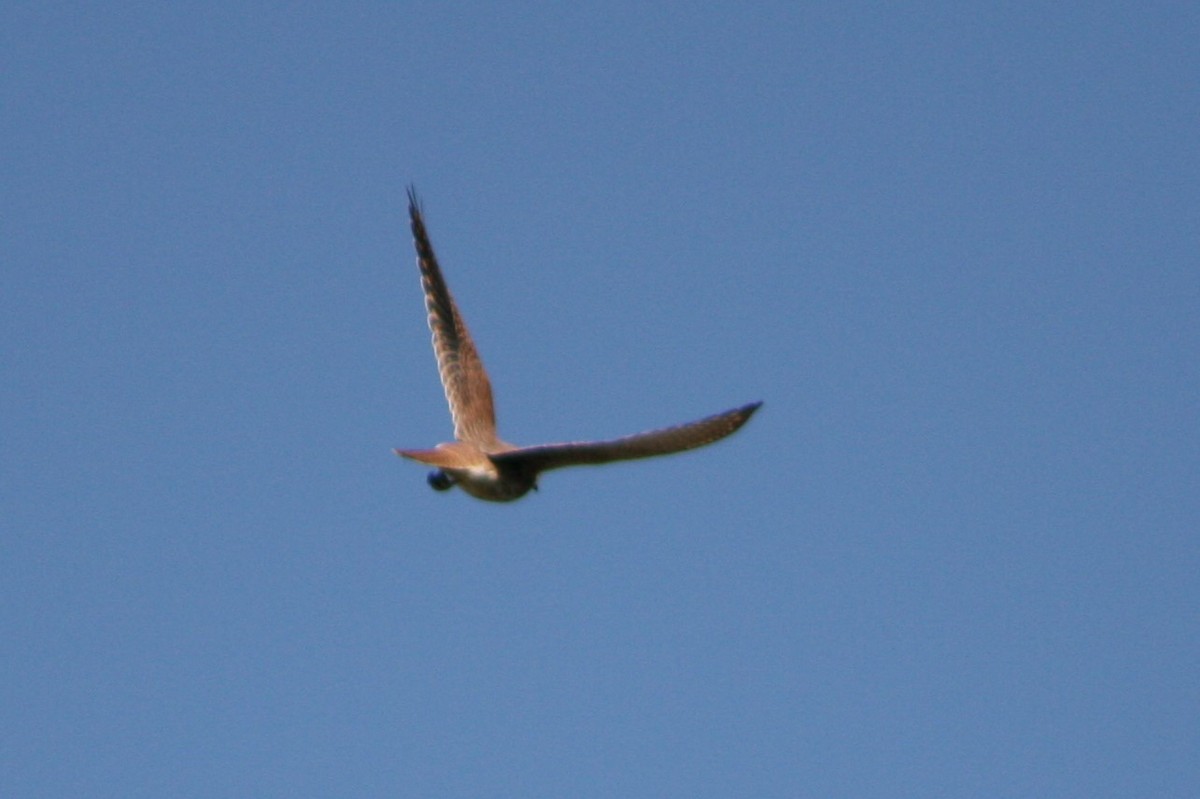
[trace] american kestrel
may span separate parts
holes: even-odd
[[[428,476],[429,485],[442,492],[456,485],[476,498],[492,501],[512,501],[537,488],[537,477],[543,471],[569,466],[598,464],[670,454],[711,444],[737,431],[761,405],[759,401],[696,421],[607,441],[559,443],[520,448],[497,437],[492,391],[486,371],[439,268],[414,190],[408,189],[409,212],[437,364],[454,425],[455,440],[427,450],[394,450],[398,455],[436,467]]]

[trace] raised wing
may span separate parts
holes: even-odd
[[[498,466],[527,474],[536,474],[543,471],[570,466],[599,464],[664,455],[696,448],[718,441],[739,429],[760,406],[760,401],[745,406],[681,425],[633,435],[609,441],[564,443],[521,448],[488,456]]]
[[[494,408],[491,386],[482,362],[445,282],[429,239],[414,188],[408,190],[410,220],[424,292],[429,325],[440,376],[449,406],[457,439],[488,447],[497,442]]]

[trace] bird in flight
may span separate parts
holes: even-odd
[[[478,499],[500,502],[516,500],[536,487],[540,472],[569,466],[598,464],[670,454],[711,444],[737,431],[762,404],[757,402],[688,423],[606,441],[559,443],[519,448],[498,438],[490,382],[474,344],[443,277],[431,245],[415,190],[410,187],[408,194],[410,218],[436,360],[454,425],[455,441],[424,450],[395,450],[396,454],[436,468],[427,477],[431,487],[441,492],[457,486]]]

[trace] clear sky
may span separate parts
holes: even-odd
[[[162,797],[1063,797],[1200,795],[1200,8],[1189,3],[609,3],[7,3],[0,40],[0,795]],[[715,447],[666,459],[545,475],[539,492],[507,507],[429,490],[423,469],[390,454],[450,438],[404,212],[406,184],[418,186],[441,263],[493,377],[502,435],[521,444],[626,434],[764,400],[748,427]]]

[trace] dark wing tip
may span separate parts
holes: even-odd
[[[732,413],[738,418],[738,427],[745,423],[762,405],[763,401],[755,401],[735,409]]]
[[[738,430],[747,423],[753,415],[762,405],[762,401],[756,401],[728,411],[723,414],[717,414],[713,419],[724,419],[728,425],[728,428],[718,436],[718,439],[729,435]]]
[[[421,204],[416,192],[415,186],[410,184],[407,188],[408,206],[410,221],[410,228],[418,246],[418,253],[422,256],[426,254],[420,252],[422,248],[422,241],[427,239]]]

